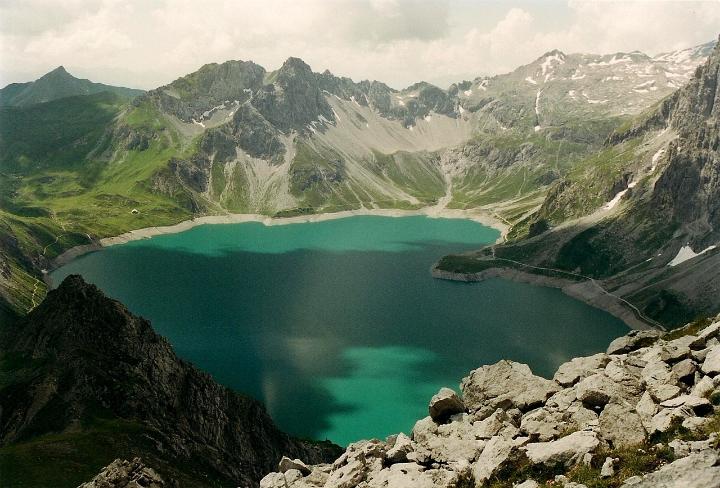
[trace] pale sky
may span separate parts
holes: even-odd
[[[568,52],[609,53],[638,50],[651,54],[688,47],[716,39],[720,33],[720,0],[694,1],[633,1],[527,0],[523,1],[433,0],[0,0],[0,87],[12,82],[31,81],[61,64],[76,76],[110,84],[149,89],[163,85],[206,64],[233,59],[252,60],[270,70],[277,69],[288,56],[302,57],[316,71],[328,70],[357,80],[378,79],[398,89],[423,79],[446,87],[451,82],[483,75],[507,72],[555,48]]]

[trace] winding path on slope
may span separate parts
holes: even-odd
[[[491,246],[492,256],[495,260],[508,262],[528,268],[544,271],[547,271],[564,274],[570,276],[581,278],[588,281],[605,295],[612,297],[616,299],[630,308],[636,316],[639,319],[664,331],[667,329],[664,326],[656,321],[646,316],[633,304],[627,300],[617,295],[612,293],[605,289],[592,277],[560,269],[536,266],[509,259],[496,256],[496,251],[495,246]]]

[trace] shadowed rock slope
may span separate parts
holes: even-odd
[[[329,443],[308,443],[291,438],[277,429],[260,403],[217,384],[212,378],[176,356],[168,342],[154,332],[149,322],[133,315],[121,304],[104,296],[94,285],[87,284],[78,276],[70,276],[31,313],[15,325],[3,329],[0,381],[0,469],[3,486],[75,486],[119,455],[131,458],[141,454],[167,480],[175,480],[182,486],[257,486],[259,479],[276,465],[283,453],[318,461],[336,456],[339,448]]]

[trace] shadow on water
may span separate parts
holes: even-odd
[[[424,416],[429,395],[440,385],[454,386],[472,369],[505,358],[528,363],[536,373],[549,376],[559,364],[572,356],[595,353],[626,328],[616,318],[563,295],[559,290],[497,280],[471,284],[433,280],[428,269],[438,257],[452,251],[475,248],[478,244],[438,242],[405,242],[395,250],[341,250],[297,249],[282,253],[222,249],[207,253],[154,245],[152,239],[87,255],[52,273],[56,284],[69,274],[78,273],[130,307],[132,311],[151,319],[157,331],[170,339],[178,354],[213,375],[219,382],[262,400],[281,428],[296,435],[344,442],[409,429],[416,418]],[[375,423],[366,415],[380,415],[382,410],[394,412],[389,418]]]

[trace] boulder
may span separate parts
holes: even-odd
[[[711,348],[707,354],[701,367],[701,370],[707,375],[713,376],[720,373],[720,345],[716,345]]]
[[[704,429],[708,424],[712,422],[712,418],[702,417],[689,417],[684,420],[681,425],[685,428],[692,432],[698,431]]]
[[[444,422],[451,416],[460,413],[465,412],[465,406],[463,402],[452,389],[446,388],[441,388],[439,392],[432,397],[429,404],[429,413],[431,418],[437,422]]]
[[[682,395],[660,403],[660,407],[671,408],[676,408],[682,406],[686,406],[693,410],[696,415],[707,415],[713,411],[713,406],[707,398],[699,397],[692,395]]]
[[[419,421],[414,426],[412,436],[414,451],[407,454],[407,459],[424,464],[432,462],[439,462],[444,463],[461,460],[470,462],[477,458],[485,445],[485,441],[478,439],[475,434],[475,430],[466,414],[461,421],[454,421],[446,424],[438,425],[429,416]]]
[[[392,464],[395,463],[402,463],[407,462],[407,455],[413,451],[412,441],[408,436],[401,432],[395,439],[393,446],[387,451],[386,456],[387,461]]]
[[[575,388],[565,388],[552,395],[546,402],[545,406],[549,411],[556,412],[564,412],[568,410],[573,403],[577,401]]]
[[[301,474],[305,476],[310,474],[311,470],[304,462],[298,459],[291,459],[285,456],[284,455],[278,465],[278,472],[284,473],[292,469],[298,470]]]
[[[577,399],[589,408],[602,407],[608,403],[612,399],[619,399],[623,397],[620,391],[620,386],[612,380],[602,373],[598,373],[582,380],[575,387]]]
[[[527,480],[515,486],[515,488],[540,488],[540,486],[538,482],[534,480],[530,479]]]
[[[602,353],[587,357],[574,358],[567,362],[562,364],[558,369],[553,378],[557,382],[564,387],[572,386],[580,380],[593,374],[607,365],[610,360],[609,355]]]
[[[706,345],[709,340],[720,335],[720,321],[718,321],[701,330],[692,345],[693,349],[703,349]]]
[[[647,363],[641,359],[621,356],[611,356],[611,360],[606,366],[603,372],[606,376],[622,387],[625,392],[627,392],[627,396],[633,396],[640,395],[643,390],[641,382],[641,375],[643,370]]]
[[[652,420],[658,410],[658,406],[653,399],[649,392],[645,391],[635,407],[635,411],[637,412],[646,431],[652,432]]]
[[[661,332],[653,330],[646,330],[642,331],[633,331],[626,335],[618,338],[611,342],[607,350],[608,355],[627,353],[645,347],[649,346],[656,342],[662,334]]]
[[[615,473],[614,465],[616,460],[610,457],[606,457],[606,458],[601,468],[600,475],[603,478],[612,477]]]
[[[621,404],[609,403],[599,415],[599,432],[602,439],[610,443],[613,448],[636,445],[646,440],[646,432],[640,416],[633,408],[626,404]]]
[[[694,378],[694,375],[697,369],[697,365],[693,360],[689,359],[685,359],[675,364],[672,368],[672,373],[681,381],[687,384],[691,383]]]
[[[481,486],[489,479],[510,459],[515,447],[511,441],[501,436],[495,436],[489,440],[477,460],[472,467],[473,476],[476,486]]]
[[[676,408],[661,408],[658,413],[653,416],[650,427],[651,428],[647,430],[651,433],[658,432],[665,432],[669,430],[677,424],[681,424],[686,418],[693,416],[693,413],[691,409],[685,406],[683,406]]]
[[[524,412],[541,405],[560,388],[555,382],[533,375],[529,367],[525,364],[504,360],[492,365],[482,367],[471,372],[469,376],[463,379],[461,387],[466,406],[473,411],[489,414],[499,408],[507,409],[516,408]]]
[[[543,407],[531,411],[525,414],[522,418],[520,428],[520,432],[528,436],[534,441],[550,441],[560,436],[567,427],[567,423],[563,419],[563,414],[559,412],[551,412]]]
[[[493,414],[483,420],[474,422],[473,427],[475,435],[478,439],[489,439],[498,434],[503,427],[504,423],[510,420],[505,410],[497,409]]]
[[[704,488],[717,488],[720,480],[720,466],[718,466],[718,453],[712,450],[693,454],[675,461],[653,472],[642,477],[634,477],[625,481],[621,488],[677,488],[681,487]]]
[[[115,460],[107,466],[91,481],[81,484],[79,488],[134,488],[138,487],[155,488],[162,488],[167,486],[164,481],[153,469],[146,466],[141,459],[136,457],[131,461],[120,459]]]
[[[532,464],[543,464],[548,466],[552,466],[562,464],[568,467],[572,466],[578,463],[582,460],[586,453],[591,453],[599,446],[600,442],[597,437],[596,433],[589,431],[579,431],[555,441],[536,443],[530,443],[525,447],[527,456]]]
[[[691,352],[691,345],[697,340],[697,336],[687,335],[689,336],[684,336],[666,343],[662,345],[662,351],[660,355],[662,360],[669,363],[674,363],[689,357]]]
[[[429,469],[414,463],[399,463],[372,474],[370,478],[363,482],[362,486],[368,488],[456,488],[467,484],[470,477],[469,465],[455,469],[441,468]]]
[[[707,397],[714,389],[714,384],[713,379],[708,376],[704,376],[698,381],[696,383],[692,390],[691,394],[698,397]]]

